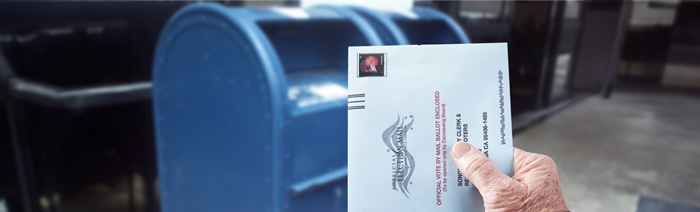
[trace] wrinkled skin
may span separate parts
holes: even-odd
[[[527,152],[514,147],[514,174],[512,178],[500,172],[493,162],[486,157],[475,147],[465,142],[457,142],[452,149],[453,157],[460,171],[479,191],[483,195],[485,211],[532,211],[543,212],[550,211],[555,212],[568,211],[560,186],[557,168],[555,163],[549,156]]]

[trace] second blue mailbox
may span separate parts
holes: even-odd
[[[433,9],[419,7],[404,11],[399,11],[375,10],[363,7],[352,6],[347,8],[359,15],[371,25],[380,38],[384,45],[432,44],[443,44],[470,43],[469,38],[455,21],[445,14]]]
[[[186,7],[173,16],[161,33],[154,58],[153,73],[153,96],[162,209],[167,212],[180,211],[347,211],[347,47],[389,44],[384,41],[371,21],[349,7],[318,7],[303,9],[232,8],[213,3],[198,3]]]

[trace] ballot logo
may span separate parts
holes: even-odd
[[[409,199],[410,192],[408,187],[411,183],[411,177],[415,169],[415,161],[408,148],[408,132],[412,129],[412,125],[414,121],[413,115],[403,116],[399,113],[397,120],[392,124],[383,132],[382,137],[383,141],[388,148],[387,152],[391,154],[391,183],[393,190],[400,192]]]
[[[386,68],[386,53],[368,53],[366,54],[358,54],[358,77],[385,77],[387,73]]]

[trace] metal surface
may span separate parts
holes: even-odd
[[[121,84],[110,86],[103,86],[73,89],[65,89],[60,87],[37,82],[16,76],[14,72],[8,64],[3,53],[0,47],[0,97],[13,98],[30,102],[40,105],[54,108],[77,109],[129,102],[148,99],[150,98],[151,82],[129,83]]]
[[[0,92],[0,97],[3,98],[6,109],[7,116],[8,130],[10,137],[15,166],[20,190],[21,204],[24,211],[29,212],[35,211],[38,209],[32,200],[36,198],[36,192],[34,188],[33,177],[30,171],[29,158],[24,155],[26,154],[22,145],[18,123],[21,120],[15,117],[19,115],[17,103],[13,99],[7,98],[8,92],[6,79],[9,79],[13,73],[5,59],[2,49],[0,47]]]
[[[48,85],[24,79],[14,76],[8,66],[0,66],[1,73],[0,76],[0,85],[2,85],[2,96],[6,98],[13,98],[30,102],[40,105],[54,108],[77,109],[129,102],[150,99],[151,82],[131,83],[109,86],[103,86],[78,89],[65,89],[55,86]],[[5,61],[1,53],[0,60]]]
[[[187,2],[28,2],[2,2],[0,8],[0,98],[7,107],[9,134],[7,143],[11,145],[18,177],[17,192],[8,200],[10,206],[17,206],[18,211],[41,211],[39,196],[70,193],[74,190],[70,186],[89,184],[95,177],[105,181],[120,174],[137,172],[143,176],[145,183],[143,207],[145,211],[158,211],[152,184],[155,180],[155,158],[153,154],[150,120],[150,107],[141,108],[137,105],[147,104],[151,94],[149,78],[154,47],[157,36],[165,22],[176,10]],[[69,148],[82,141],[102,147],[108,144],[111,151],[125,158],[129,170],[107,165],[86,166],[85,164],[110,163],[116,161],[115,157],[92,157],[100,154],[93,149]],[[54,198],[49,198],[49,211],[68,210]],[[86,157],[85,163],[63,160],[73,157]],[[65,118],[64,114],[79,114],[80,119]],[[98,169],[102,167],[123,172],[117,173]],[[94,133],[101,130],[118,136]],[[55,129],[62,130],[59,136],[51,133]],[[55,164],[64,165],[68,164],[78,168],[66,168]],[[33,121],[56,124],[36,125]],[[130,129],[127,133],[116,133],[121,129]],[[129,120],[135,121],[128,126],[122,125]],[[88,140],[91,133],[99,135]],[[71,134],[72,138],[64,139],[66,134]],[[109,140],[123,139],[120,143]],[[66,147],[47,150],[54,147]],[[110,138],[102,139],[100,135]]]
[[[631,7],[625,6],[626,2],[616,1],[593,1],[585,3],[582,9],[582,14],[581,18],[582,24],[581,34],[579,36],[579,43],[572,58],[574,62],[571,74],[570,90],[576,92],[582,91],[601,92],[607,88],[614,79],[611,74],[616,73],[619,60],[619,48],[622,44],[618,39],[620,35],[624,35],[623,25],[629,20],[629,11]]]
[[[150,93],[151,83],[147,82],[123,84],[119,85],[94,87],[81,89],[63,89],[58,87],[42,84],[19,78],[11,78],[8,83],[8,91],[10,96],[18,99],[49,107],[57,108],[76,109],[123,103],[141,100],[145,100],[150,98]]]
[[[605,98],[609,98],[612,93],[614,88],[613,88],[617,80],[617,74],[620,60],[621,56],[621,50],[623,43],[623,39],[625,36],[626,30],[625,26],[629,25],[629,21],[631,16],[631,10],[628,2],[622,2],[619,11],[619,15],[616,28],[614,32],[614,43],[610,57],[611,57],[607,62],[606,70],[608,71],[607,76],[605,80],[605,84],[603,88],[603,93]]]
[[[552,88],[553,76],[556,70],[556,65],[558,54],[558,47],[561,30],[562,21],[564,16],[564,11],[566,2],[549,2],[549,11],[550,13],[547,19],[546,30],[546,41],[544,45],[543,59],[537,88],[537,95],[535,103],[535,111],[550,105],[550,96]]]
[[[11,137],[12,144],[15,157],[15,161],[20,188],[22,204],[22,208],[27,212],[38,211],[38,207],[34,202],[37,196],[34,186],[32,174],[29,169],[31,163],[25,153],[21,139],[17,121],[22,120],[16,117],[19,109],[16,102],[11,99],[7,99],[5,102],[6,104]]]
[[[300,182],[296,183],[291,186],[292,195],[295,196],[302,195],[309,192],[313,191],[314,189],[321,188],[342,180],[347,180],[348,171],[347,168],[342,168],[337,170]]]
[[[354,11],[366,19],[381,38],[384,45],[434,44],[470,43],[468,36],[456,22],[448,16],[436,10],[428,8],[415,8],[409,11],[399,12],[378,11],[362,7],[349,7]]]
[[[153,94],[162,209],[167,212],[179,211],[347,211],[347,46],[384,45],[381,37],[367,19],[347,7],[323,6],[302,9],[296,8],[231,8],[213,3],[200,3],[186,7],[173,16],[161,34],[157,48],[153,69]],[[446,20],[436,11],[415,9],[416,19],[399,18],[407,23],[412,21],[430,23]],[[459,38],[459,31],[448,36]],[[424,29],[423,34],[435,33]]]

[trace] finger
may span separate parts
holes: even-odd
[[[556,165],[551,157],[541,154],[529,152],[516,148],[514,148],[514,172],[515,174],[513,178],[520,181],[519,177],[515,177],[523,173],[527,173],[533,170],[542,170],[547,171],[548,174],[558,175]]]
[[[475,147],[465,142],[457,142],[452,149],[453,158],[463,176],[470,180],[481,192],[490,188],[494,188],[502,185],[511,179],[500,171],[493,162],[484,155]]]
[[[516,147],[513,147],[514,158],[516,158],[520,155],[524,153],[528,153],[527,152],[523,150]]]
[[[521,149],[514,147],[513,148],[514,168],[514,173],[518,173],[523,169],[525,160],[524,158],[530,153]]]

